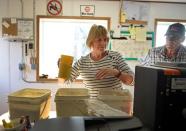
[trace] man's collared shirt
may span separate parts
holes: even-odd
[[[143,61],[142,59],[142,64],[145,65],[151,65],[156,63],[157,62],[186,62],[186,47],[182,45],[181,45],[179,49],[175,54],[176,55],[172,57],[168,57],[166,54],[166,50],[165,46],[157,47],[158,48],[153,48],[150,50],[149,51],[147,55]]]

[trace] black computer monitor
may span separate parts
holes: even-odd
[[[152,66],[136,66],[135,69],[134,104],[134,116],[138,117],[142,121],[145,126],[149,128],[153,131],[157,131],[180,130],[186,130],[186,94],[185,89],[186,91],[186,74],[185,63],[159,63]]]

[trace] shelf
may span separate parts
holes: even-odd
[[[135,20],[126,20],[125,23],[119,23],[122,24],[132,24],[143,25],[147,25],[147,21]]]
[[[2,40],[6,40],[12,42],[23,42],[32,41],[33,39],[24,38],[18,37],[14,36],[16,37],[12,36],[10,37],[1,37]]]

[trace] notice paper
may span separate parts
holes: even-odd
[[[138,41],[145,42],[146,40],[147,35],[146,37],[147,28],[145,27],[136,27],[136,33],[135,31],[136,35],[136,41]]]

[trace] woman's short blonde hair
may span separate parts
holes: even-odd
[[[108,33],[106,28],[104,26],[100,25],[98,25],[94,24],[91,28],[88,35],[86,42],[86,44],[90,49],[93,42],[96,38],[99,38],[108,37]]]

